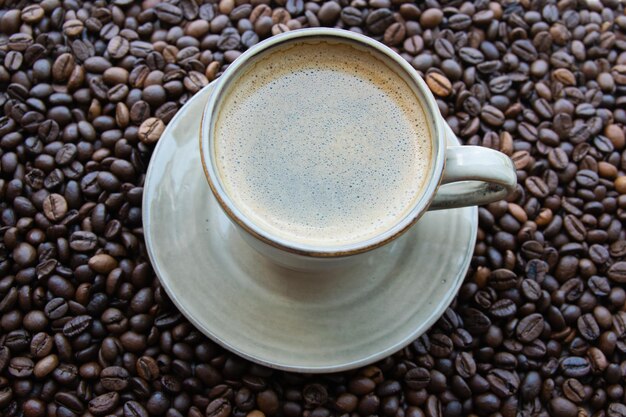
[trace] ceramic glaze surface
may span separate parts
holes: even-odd
[[[198,329],[218,343],[246,358],[275,368],[305,372],[323,372],[344,370],[371,363],[399,350],[427,330],[446,309],[461,284],[470,262],[477,230],[477,207],[471,207],[426,213],[420,221],[399,239],[371,252],[358,264],[321,272],[296,272],[273,264],[249,246],[215,200],[203,173],[198,148],[198,137],[202,112],[212,87],[208,86],[193,97],[169,124],[153,154],[144,189],[143,213],[145,238],[152,265],[173,302]]]

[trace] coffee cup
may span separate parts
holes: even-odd
[[[200,150],[203,169],[212,192],[223,210],[255,249],[271,260],[287,267],[306,270],[343,265],[362,260],[368,252],[395,240],[419,220],[426,211],[484,204],[504,198],[516,188],[516,171],[509,157],[495,150],[473,146],[447,146],[447,138],[455,135],[440,113],[434,97],[418,73],[401,57],[383,44],[359,34],[338,29],[314,28],[293,31],[278,35],[256,45],[240,56],[217,81],[204,110],[200,132]]]

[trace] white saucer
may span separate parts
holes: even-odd
[[[193,97],[170,122],[154,151],[144,186],[143,219],[146,244],[152,264],[164,288],[181,312],[202,332],[219,344],[248,359],[275,368],[309,373],[341,371],[372,363],[401,349],[427,330],[447,308],[462,282],[469,265],[477,232],[477,208],[473,207],[428,213],[402,237],[379,249],[362,264],[322,274],[296,272],[273,265],[249,247],[222,211],[211,192],[201,167],[198,138],[202,111],[211,89],[210,84]]]

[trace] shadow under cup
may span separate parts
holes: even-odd
[[[216,82],[216,86],[206,105],[203,116],[200,143],[203,168],[213,193],[223,209],[234,223],[245,232],[243,237],[258,251],[280,263],[292,267],[299,266],[303,258],[339,258],[361,253],[384,245],[400,235],[414,224],[427,209],[441,180],[444,162],[445,142],[441,118],[434,98],[421,78],[407,62],[389,48],[367,37],[343,30],[322,28],[294,31],[273,37],[254,46],[235,61]],[[249,76],[250,70],[259,62],[304,44],[317,46],[321,49],[339,44],[344,44],[370,55],[372,60],[380,61],[402,79],[408,94],[412,94],[425,119],[430,141],[430,157],[421,188],[416,192],[408,206],[391,226],[381,232],[360,241],[333,245],[315,245],[305,242],[286,239],[273,233],[252,220],[228,191],[221,176],[216,155],[216,124],[226,98],[233,94],[236,98],[241,79]],[[335,264],[330,259],[321,263]]]

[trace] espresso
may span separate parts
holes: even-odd
[[[351,44],[322,42],[312,43],[299,42],[280,47],[260,56],[228,86],[222,99],[214,130],[216,165],[225,190],[239,210],[262,229],[285,240],[302,244],[336,246],[360,242],[386,231],[406,215],[428,181],[432,155],[431,135],[424,110],[419,99],[403,78],[378,57]]]

